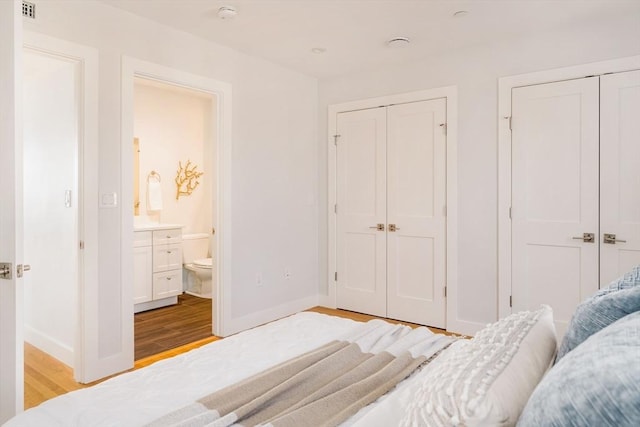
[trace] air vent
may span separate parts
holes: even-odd
[[[31,19],[35,19],[36,15],[35,16],[35,11],[36,5],[33,3],[25,1],[23,1],[22,4],[22,13],[23,17],[29,18]]]

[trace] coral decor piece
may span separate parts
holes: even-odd
[[[189,159],[183,168],[181,160],[179,163],[179,167],[175,181],[177,186],[176,199],[177,201],[181,195],[191,195],[192,193],[199,184],[198,178],[203,175],[204,172],[197,172],[197,165],[191,166],[191,162]]]

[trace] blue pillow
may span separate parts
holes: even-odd
[[[556,363],[565,355],[576,347],[590,336],[621,318],[640,309],[640,266],[636,266],[632,271],[613,282],[606,288],[602,289],[578,306],[571,320],[566,333],[559,348],[556,358]]]
[[[518,422],[517,427],[611,426],[615,427],[640,426],[640,311],[626,316],[592,336],[556,364],[547,374],[538,385],[531,396]]]

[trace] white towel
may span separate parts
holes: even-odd
[[[157,181],[149,181],[147,188],[147,210],[152,211],[158,211],[162,210],[162,194],[161,183]]]

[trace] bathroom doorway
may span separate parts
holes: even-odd
[[[134,360],[211,337],[213,333],[212,314],[212,295],[216,282],[211,261],[216,258],[214,241],[216,225],[217,185],[216,155],[217,151],[216,95],[160,80],[138,76],[134,78],[133,105],[133,181],[134,253]],[[161,265],[157,258],[173,253],[177,258]],[[194,263],[209,259],[210,267],[193,268]],[[167,234],[173,239],[170,243],[160,242],[157,236]]]

